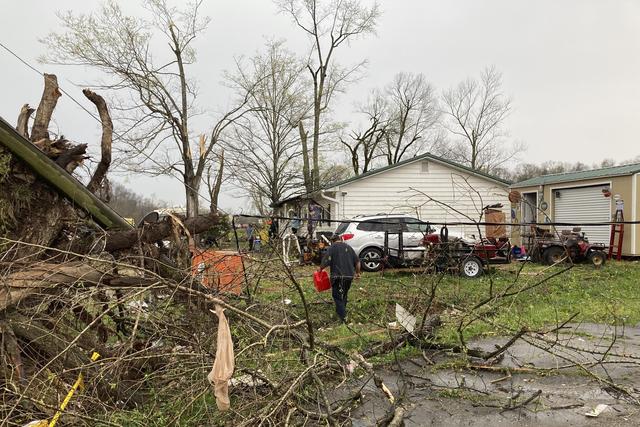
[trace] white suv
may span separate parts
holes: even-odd
[[[360,258],[363,271],[373,272],[381,270],[385,236],[385,231],[394,232],[403,231],[403,247],[421,247],[425,235],[434,231],[428,223],[406,214],[379,214],[370,216],[361,216],[340,223],[334,233],[341,236],[342,240],[353,248]],[[392,248],[398,248],[398,234],[389,234],[388,246]]]

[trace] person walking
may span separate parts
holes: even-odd
[[[322,271],[329,266],[332,289],[332,294],[336,308],[336,312],[341,321],[346,323],[346,315],[347,297],[353,278],[360,278],[360,261],[352,247],[343,242],[339,236],[335,235],[332,238],[332,243],[327,250],[317,271]]]

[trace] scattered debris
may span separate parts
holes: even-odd
[[[609,405],[605,404],[598,404],[597,406],[590,411],[585,413],[584,415],[588,417],[593,417],[593,418],[597,417],[602,413],[609,408]]]
[[[396,317],[400,325],[402,325],[409,333],[413,333],[415,329],[416,323],[416,317],[412,315],[405,309],[403,307],[396,303],[395,309]]]

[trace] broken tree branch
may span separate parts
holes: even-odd
[[[58,99],[61,95],[58,84],[56,75],[44,73],[44,80],[45,84],[42,96],[36,112],[31,134],[31,141],[37,141],[41,139],[49,139],[48,127]]]
[[[101,121],[102,126],[101,149],[101,159],[87,187],[91,192],[95,193],[100,187],[106,175],[111,163],[112,149],[113,123],[110,116],[107,105],[103,97],[88,89],[84,89],[83,93],[97,108]]]
[[[87,149],[87,144],[78,144],[61,153],[59,157],[55,160],[56,164],[57,164],[71,174],[76,167],[84,160]]]
[[[30,104],[24,104],[22,107],[17,120],[16,130],[24,137],[28,139],[29,137],[28,126],[29,120],[31,116],[35,110],[28,105]]]

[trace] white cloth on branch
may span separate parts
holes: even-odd
[[[216,398],[216,405],[220,411],[225,411],[230,408],[229,389],[229,380],[232,376],[235,368],[233,343],[228,322],[222,307],[216,304],[215,312],[219,319],[217,338],[217,344],[215,360],[211,371],[207,377],[209,381],[214,387],[214,394]]]

